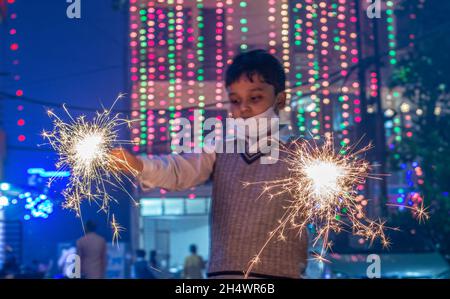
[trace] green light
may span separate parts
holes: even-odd
[[[247,7],[247,3],[242,1],[241,3],[240,1],[240,6],[244,8]]]

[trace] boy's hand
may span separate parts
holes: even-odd
[[[143,170],[143,164],[141,160],[140,160],[128,151],[126,149],[120,148],[116,148],[111,151],[111,155],[112,155],[117,158],[116,162],[116,166],[122,171],[130,173],[134,171],[133,170],[137,172],[137,173],[141,173]]]

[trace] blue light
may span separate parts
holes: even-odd
[[[46,169],[40,168],[29,168],[27,171],[28,174],[39,174],[46,171],[44,170]]]
[[[50,214],[53,213],[53,204],[44,193],[33,199],[31,198],[27,198],[27,203],[25,206],[26,209],[30,210],[31,215],[35,218],[42,218],[47,219]]]
[[[415,169],[418,165],[418,163],[417,162],[413,162],[412,165]]]
[[[403,203],[404,199],[402,197],[398,197],[397,200],[398,203]]]
[[[41,168],[31,168],[27,170],[27,173],[32,175],[35,174],[40,175],[38,176],[48,178],[51,177],[66,177],[70,176],[70,172],[68,171],[46,171],[45,169]]]
[[[24,220],[28,220],[26,221],[30,220],[31,216],[30,218],[30,215],[24,215]]]
[[[7,206],[9,205],[9,199],[5,196],[1,196],[0,199],[0,207]]]
[[[1,183],[0,186],[0,190],[2,191],[6,191],[10,190],[10,186],[11,188],[10,184],[6,183]]]
[[[17,199],[13,199],[11,202],[13,205],[14,203],[14,205],[18,203],[18,200]]]

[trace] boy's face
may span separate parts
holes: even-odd
[[[242,75],[237,81],[228,86],[227,91],[230,102],[230,111],[233,118],[242,118],[244,119],[252,117],[262,113],[271,107],[274,107],[276,111],[284,107],[286,96],[284,92],[280,92],[277,96],[275,93],[274,86],[264,82],[259,75],[254,74],[251,82],[246,75]]]

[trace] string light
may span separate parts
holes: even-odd
[[[290,27],[289,8],[289,4],[288,0],[281,0],[281,19],[282,23],[281,28],[281,33],[282,55],[282,59],[287,78],[286,82],[286,86],[289,90],[291,86],[290,76],[291,66],[290,61],[291,57],[290,52]],[[291,94],[287,92],[287,103],[290,103],[291,98]],[[290,107],[288,104],[285,111],[290,111]],[[273,0],[268,0],[271,1]]]
[[[240,50],[245,52],[248,48],[247,39],[247,34],[249,30],[248,24],[248,20],[246,16],[247,15],[248,1],[244,0],[241,0],[239,3],[241,15],[241,17],[239,21],[240,25],[240,29],[241,39]]]
[[[12,59],[13,73],[13,78],[17,87],[15,94],[18,97],[22,97],[24,94],[23,89],[19,87],[21,76],[17,73],[20,62],[19,58],[19,52],[20,46],[18,42],[18,32],[14,25],[15,25],[18,15],[16,12],[16,0],[10,0],[7,2],[8,6],[8,11],[10,11],[9,18],[10,19],[9,26],[11,26],[9,29],[10,42],[9,49],[11,52],[10,54]],[[19,116],[16,124],[18,125],[17,132],[19,132],[16,139],[20,142],[24,142],[26,139],[26,135],[24,134],[25,124],[25,120]],[[23,104],[18,104],[17,109],[20,115],[24,111],[24,107]]]
[[[198,33],[197,50],[197,54],[199,62],[199,66],[197,70],[198,92],[198,105],[200,109],[198,111],[200,115],[200,120],[203,121],[205,112],[204,107],[205,103],[204,84],[205,78],[204,59],[205,61],[204,52],[204,37],[202,33],[204,28],[205,28],[203,12],[204,5],[203,0],[197,0],[197,11]],[[199,146],[203,148],[203,130],[204,129],[200,128],[198,134],[198,139],[197,141]]]
[[[389,61],[391,65],[395,65],[397,62],[397,57],[396,59],[397,54],[396,47],[394,20],[395,16],[393,8],[394,4],[394,1],[389,0],[387,1],[386,2],[386,10],[387,20],[386,18],[387,26],[388,37],[389,53],[389,57],[390,57]]]
[[[277,33],[278,29],[276,23],[276,17],[277,13],[276,0],[268,0],[268,15],[267,19],[269,23],[269,27],[270,31],[268,35],[269,39],[268,44],[269,53],[273,54],[274,56],[277,52]]]
[[[296,103],[292,105],[296,106],[297,127],[301,136],[303,136],[306,132],[306,118],[304,106],[304,99],[302,98],[303,92],[301,88],[303,84],[302,85],[303,74],[302,63],[301,58],[297,60],[297,55],[294,55],[295,62],[294,63],[294,72],[293,76],[295,92]],[[291,16],[293,21],[294,27],[294,53],[301,52],[303,48],[303,42],[302,38],[303,30],[303,20],[301,12],[303,7],[302,3],[298,2],[292,7],[292,11]]]

